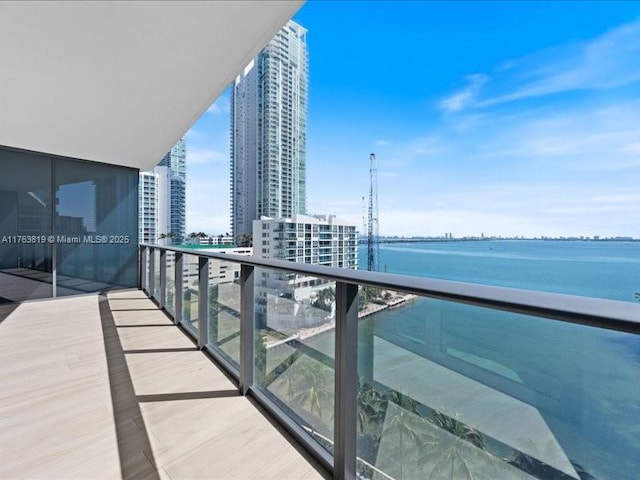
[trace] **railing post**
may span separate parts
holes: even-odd
[[[358,289],[357,285],[338,281],[336,285],[336,330],[335,353],[335,386],[334,447],[334,478],[340,480],[354,480],[356,476],[357,409],[358,379],[357,365],[358,329],[358,308],[357,299]]]
[[[198,297],[198,348],[203,349],[208,342],[209,332],[209,324],[208,320],[209,312],[209,293],[208,289],[209,269],[209,258],[198,256],[198,262],[199,266],[198,271],[199,288]]]
[[[255,314],[254,285],[254,266],[242,264],[240,279],[241,283],[240,304],[240,351],[239,374],[239,387],[241,395],[245,395],[254,382],[254,344],[255,326],[254,322]]]
[[[155,293],[155,250],[152,246],[149,250],[149,276],[148,280],[149,288],[149,295],[151,298],[155,298],[154,291]]]
[[[183,254],[176,251],[175,256],[174,274],[175,282],[175,299],[174,303],[175,307],[174,323],[177,325],[182,322],[183,314],[183,300],[184,296],[183,287]]]
[[[161,309],[165,308],[166,302],[166,269],[167,267],[166,250],[161,248],[160,253],[160,273],[159,277],[160,281],[160,292],[159,305]]]
[[[140,288],[148,294],[148,271],[147,267],[148,251],[148,247],[140,246],[140,266],[139,271],[140,277]]]

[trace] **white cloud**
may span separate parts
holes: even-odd
[[[466,86],[460,90],[453,93],[439,102],[439,107],[446,112],[457,112],[473,107],[484,108],[530,98],[572,91],[609,89],[640,82],[640,19],[608,31],[597,37],[585,42],[564,44],[523,57],[502,62],[493,69],[490,80],[488,75],[479,73],[470,75],[465,78]]]
[[[509,62],[509,69],[498,68],[500,75],[495,76],[496,86],[501,90],[489,98],[477,103],[481,108],[528,98],[578,90],[607,89],[640,82],[640,20],[613,29],[590,41],[578,44],[570,44],[539,52],[533,55]]]
[[[375,141],[375,145],[378,146],[384,147],[385,146],[389,146],[391,142],[387,140],[383,139],[380,139]]]
[[[483,74],[474,74],[466,77],[467,85],[461,90],[444,99],[439,102],[439,107],[448,112],[455,112],[461,110],[474,102],[481,88],[489,79],[489,77]]]
[[[527,116],[523,116],[517,121],[504,121],[499,115],[483,126],[484,135],[479,135],[474,144],[474,157],[485,160],[502,158],[537,164],[548,162],[570,166],[579,170],[606,170],[613,171],[640,167],[640,158],[637,139],[640,138],[640,100],[629,100],[625,102],[611,103],[605,107],[584,105],[551,110],[536,111]]]

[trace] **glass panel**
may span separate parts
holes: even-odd
[[[166,254],[166,264],[167,268],[166,275],[166,293],[165,310],[175,317],[175,297],[176,293],[175,284],[175,252],[167,251]]]
[[[55,159],[55,189],[56,205],[54,223],[57,247],[57,270],[58,296],[72,293],[104,291],[115,288],[137,288],[137,228],[138,216],[137,201],[138,173],[133,169],[65,159]]]
[[[268,269],[255,268],[256,341],[255,346],[255,383],[277,403],[324,447],[330,451],[333,447],[335,331],[335,284],[321,279]]]
[[[379,478],[604,479],[633,479],[640,468],[640,445],[637,426],[640,416],[640,361],[637,336],[521,315],[367,288],[361,292],[363,318],[359,324],[358,467],[362,478]]]
[[[154,289],[152,295],[156,300],[160,301],[160,249],[155,248],[153,252],[154,260],[154,270],[153,274],[154,282]]]
[[[53,205],[51,188],[52,162],[49,157],[39,155],[0,149],[0,238],[0,304],[52,296],[52,221]]]
[[[150,285],[149,281],[151,277],[150,274],[150,265],[151,251],[149,247],[145,247],[146,253],[146,260],[142,274],[145,278],[146,282],[146,291],[149,295],[151,293],[149,289],[150,289]]]
[[[199,292],[198,269],[198,256],[185,254],[183,257],[183,279],[184,283],[183,298],[183,316],[182,321],[185,326],[193,332],[197,332],[198,328],[198,300]]]
[[[222,354],[235,365],[239,367],[240,355],[239,351],[240,339],[240,274],[241,264],[237,263],[210,259],[209,294],[209,344]]]

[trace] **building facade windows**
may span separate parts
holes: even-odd
[[[306,36],[306,30],[291,20],[245,69],[234,81],[231,98],[231,137],[232,231],[235,236],[252,233],[252,222],[264,216],[288,218],[306,212],[306,146],[307,86],[308,82]]]

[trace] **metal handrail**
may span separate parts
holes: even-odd
[[[495,286],[394,274],[306,264],[231,254],[216,253],[199,250],[145,244],[141,247],[148,247],[258,267],[287,271],[314,276],[334,281],[370,286],[415,294],[420,296],[461,303],[577,324],[590,326],[636,334],[640,334],[640,304],[628,302]]]
[[[175,252],[175,285],[182,285],[185,254],[198,257],[198,322],[197,339],[198,347],[206,351],[238,381],[239,392],[243,395],[251,395],[263,407],[295,438],[312,453],[313,457],[338,480],[354,480],[357,476],[357,434],[356,429],[358,369],[358,284],[410,293],[421,296],[578,324],[588,325],[640,335],[640,304],[618,301],[434,279],[305,264],[239,255],[210,252],[194,249],[141,244],[140,259],[141,287],[163,308],[166,294],[167,251]],[[333,455],[324,450],[311,435],[254,384],[255,267],[318,277],[336,282],[335,313],[335,359],[334,442]],[[229,364],[214,348],[209,348],[208,293],[210,259],[240,264],[240,347],[238,368]],[[176,294],[173,320],[178,325],[182,324],[182,294]],[[156,266],[160,269],[159,286],[155,285]],[[160,252],[158,266],[156,260],[155,249]]]

